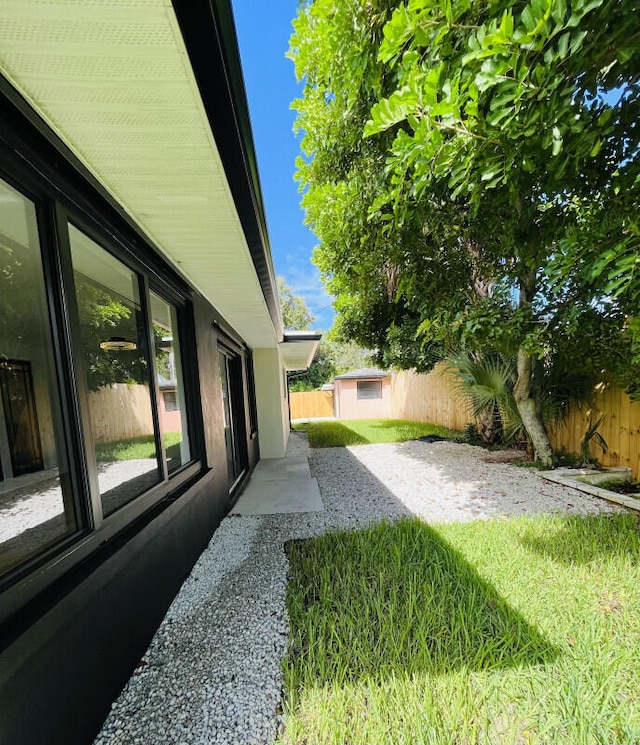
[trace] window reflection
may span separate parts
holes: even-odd
[[[0,180],[0,575],[76,531],[78,526],[71,494],[58,406],[58,395],[35,208],[33,203]]]
[[[162,299],[152,292],[150,296],[156,367],[160,392],[159,405],[159,415],[163,441],[163,447],[169,475],[190,460],[190,453],[184,397],[184,392],[176,308]]]
[[[103,512],[107,516],[161,480],[156,448],[149,382],[150,367],[147,351],[145,323],[140,300],[138,276],[77,229],[70,225],[71,252],[80,325],[81,342],[89,394],[89,409]]]

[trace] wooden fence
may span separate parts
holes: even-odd
[[[91,419],[96,442],[101,443],[107,443],[153,433],[150,401],[148,387],[139,385],[115,384],[111,386],[105,386],[95,391],[90,392],[88,398]]]
[[[304,419],[322,417],[330,417],[334,416],[333,400],[333,391],[313,391],[309,392],[290,392],[290,413],[291,419]]]
[[[550,439],[555,449],[563,448],[570,452],[580,452],[584,435],[591,423],[596,422],[600,415],[604,413],[604,419],[598,430],[608,445],[607,454],[592,444],[590,450],[592,455],[604,466],[624,466],[631,467],[635,479],[640,479],[640,402],[632,402],[625,392],[609,381],[604,381],[597,386],[595,405],[592,411],[584,411],[577,409],[570,411],[567,421],[556,430],[550,432]]]
[[[604,466],[631,466],[635,480],[640,478],[640,402],[632,402],[627,394],[608,380],[597,385],[595,405],[592,411],[585,411],[575,408],[570,411],[565,423],[558,428],[550,430],[549,435],[554,449],[563,448],[572,453],[580,454],[582,442],[590,420],[595,422],[602,413],[606,416],[598,430],[609,446],[606,454],[592,444],[590,452]],[[467,404],[457,396],[451,382],[450,374],[443,372],[445,366],[441,365],[426,375],[409,372],[392,373],[392,418],[430,422],[461,430],[472,419]]]
[[[413,421],[429,422],[442,425],[455,430],[463,430],[466,423],[472,419],[466,403],[457,397],[450,374],[446,372],[446,366],[440,363],[429,374],[418,374],[412,371],[392,373],[391,417],[395,419],[407,419]]]

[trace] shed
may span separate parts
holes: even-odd
[[[334,377],[334,411],[337,419],[346,419],[389,418],[391,409],[391,382],[389,372],[376,368],[360,368]]]

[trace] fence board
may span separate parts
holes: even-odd
[[[412,371],[394,372],[392,378],[391,416],[395,419],[405,419],[439,424],[455,430],[463,430],[467,422],[472,420],[466,402],[460,399],[456,392],[450,375],[446,371],[446,365],[440,364],[435,367],[433,371],[427,374],[419,374]]]
[[[105,386],[89,393],[88,400],[94,435],[97,443],[107,443],[149,434],[153,434],[150,401],[148,388],[140,385],[116,384],[110,386]]]
[[[334,417],[333,395],[333,391],[311,391],[309,392],[290,392],[290,413],[291,419],[305,419],[323,417]]]

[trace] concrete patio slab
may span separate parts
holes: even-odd
[[[312,478],[289,477],[285,480],[263,480],[254,476],[252,480],[233,509],[231,514],[244,515],[268,515],[313,512],[322,512],[324,508],[316,479]]]
[[[269,459],[261,461],[253,472],[250,482],[231,512],[236,515],[265,515],[316,512],[324,511],[317,480],[311,474],[307,457],[303,455],[289,455],[281,459]]]
[[[293,457],[267,459],[261,460],[256,467],[252,476],[252,480],[258,478],[265,481],[272,480],[282,480],[290,477],[311,478],[311,474],[307,457],[301,456]]]

